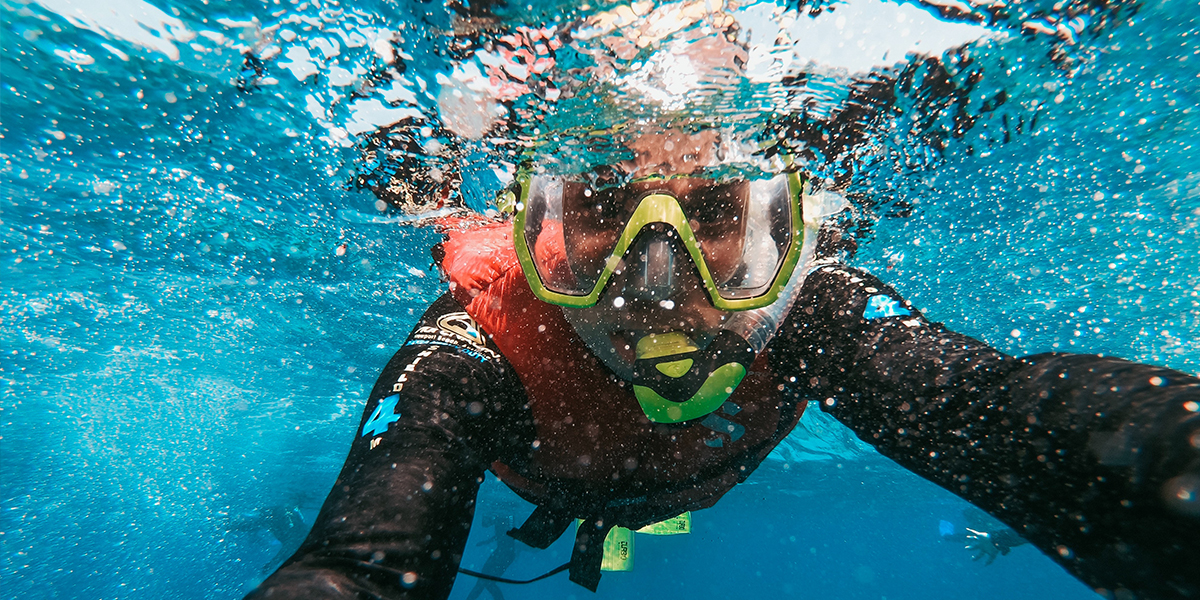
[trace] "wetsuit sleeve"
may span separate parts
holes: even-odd
[[[1108,594],[1154,598],[1200,597],[1200,498],[1200,379],[1180,372],[1097,355],[1044,354],[1016,359],[928,320],[875,277],[850,268],[829,265],[811,273],[774,346],[778,366],[817,399],[825,410],[890,459],[995,515],[1091,587]]]
[[[387,364],[370,395],[345,464],[310,533],[296,554],[251,594],[249,598],[327,599],[372,598],[447,598],[452,587],[473,516],[475,498],[486,467],[518,446],[528,447],[527,424],[518,422],[525,402],[524,392],[510,366],[448,294],[432,304],[404,345]]]

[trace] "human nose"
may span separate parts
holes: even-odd
[[[626,264],[627,272],[624,278],[623,294],[635,299],[657,303],[668,299],[678,291],[686,275],[687,256],[674,229],[657,223],[649,227],[642,232],[635,241],[631,254],[627,255]]]

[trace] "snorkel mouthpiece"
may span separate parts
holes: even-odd
[[[692,340],[680,332],[647,335],[638,341],[632,379],[634,392],[644,412],[651,421],[661,423],[677,423],[705,416],[720,407],[739,385],[755,357],[755,352],[745,339],[728,330],[720,332],[704,350],[700,350]]]

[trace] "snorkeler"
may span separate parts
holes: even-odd
[[[991,565],[998,556],[1007,556],[1013,548],[1029,543],[1012,530],[1002,525],[978,509],[968,508],[963,511],[965,526],[958,527],[952,522],[944,520],[939,521],[939,531],[942,541],[960,544],[973,555],[972,561],[984,560],[984,565]]]
[[[711,175],[735,156],[717,128],[689,132],[627,131],[630,160],[575,175],[526,169],[506,194],[511,219],[454,228],[435,252],[451,290],[433,303],[381,374],[368,400],[346,462],[302,548],[252,594],[252,598],[446,598],[455,580],[483,475],[488,469],[537,509],[511,536],[532,547],[546,548],[578,518],[570,579],[595,591],[605,536],[615,525],[634,529],[713,504],[751,473],[796,424],[810,399],[890,459],[992,514],[1088,585],[1109,597],[1188,598],[1200,593],[1200,379],[1184,373],[1105,356],[1047,353],[1016,359],[932,321],[875,276],[842,263],[829,224],[843,203],[786,166],[753,179]]]
[[[476,544],[480,546],[495,542],[496,548],[485,562],[481,572],[492,575],[502,575],[515,559],[520,549],[513,538],[507,534],[512,528],[512,516],[491,516],[483,518],[482,526],[493,528],[494,532],[493,536]],[[494,581],[480,579],[468,594],[466,600],[476,600],[485,590],[493,600],[504,600],[503,594],[498,584]]]

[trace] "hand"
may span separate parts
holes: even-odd
[[[986,556],[987,558],[985,565],[989,565],[993,563],[998,554],[1007,554],[1006,550],[999,547],[988,532],[975,530],[976,529],[966,528],[967,533],[966,538],[966,549],[975,553],[973,560],[977,561]]]

